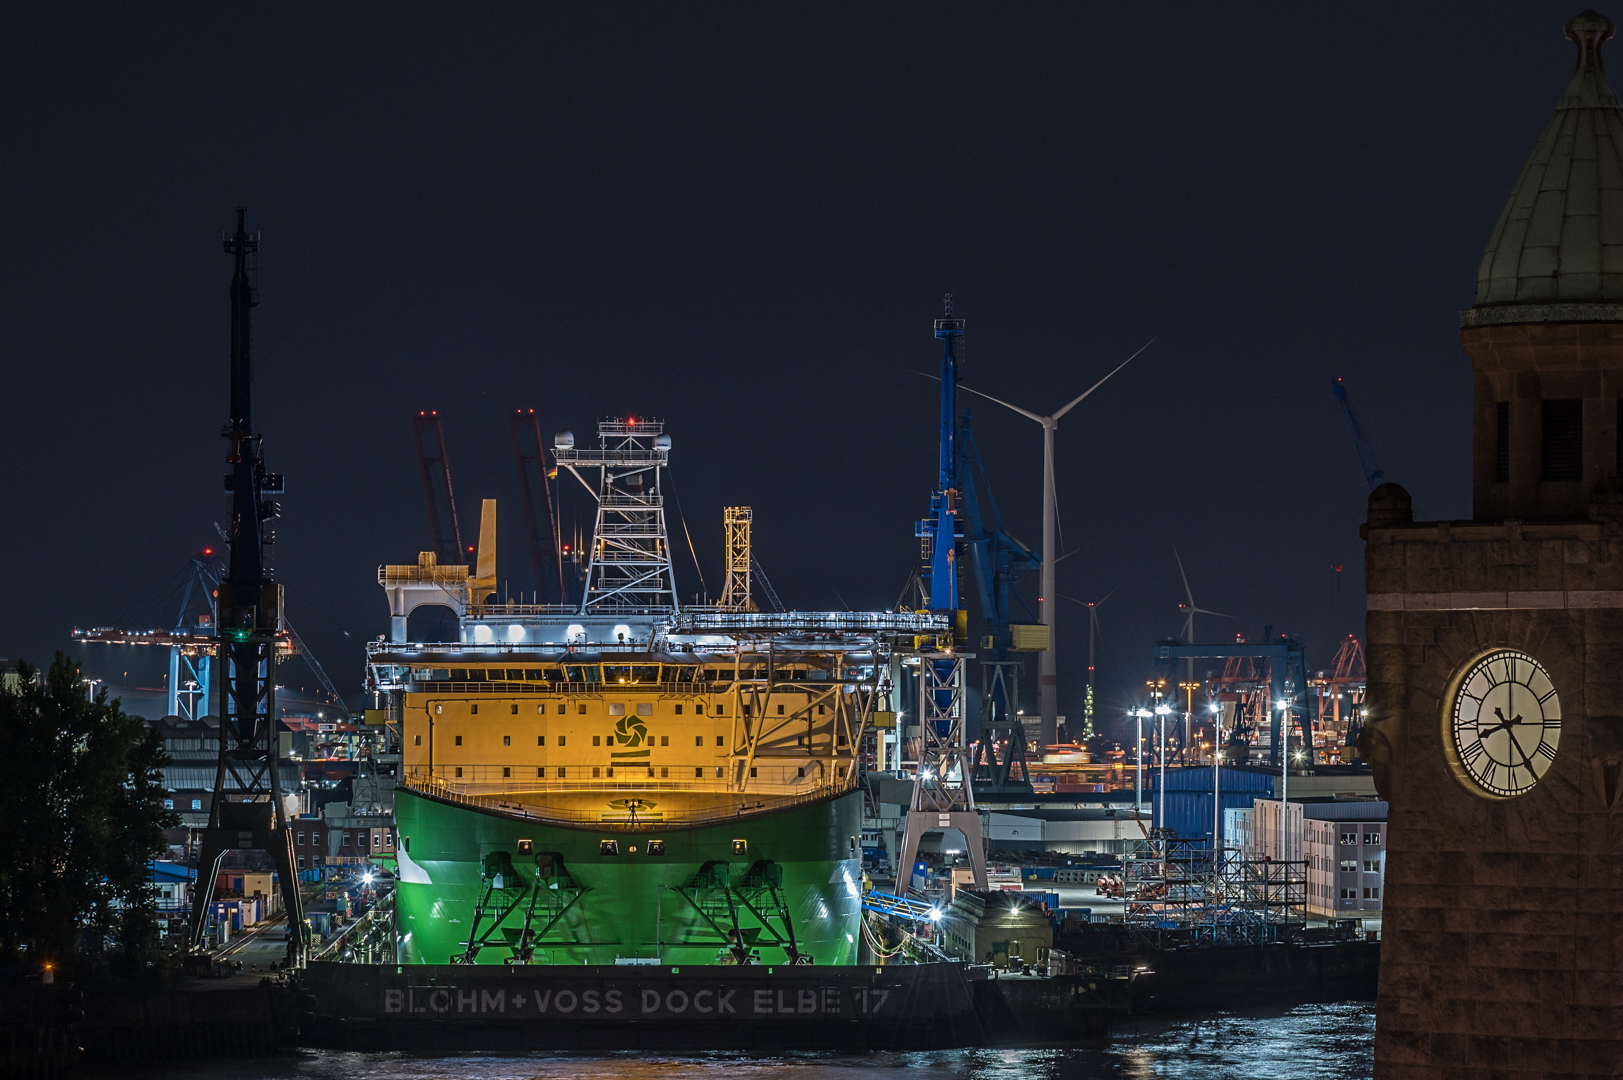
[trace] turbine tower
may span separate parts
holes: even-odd
[[[1040,610],[1041,621],[1048,629],[1048,648],[1039,655],[1039,676],[1040,746],[1052,745],[1057,739],[1057,675],[1055,630],[1056,586],[1055,582],[1057,505],[1054,471],[1054,435],[1060,419],[1090,395],[1152,344],[1152,339],[1096,383],[1051,415],[1043,416],[964,385],[963,389],[1008,408],[1041,424],[1044,435],[1043,464],[1043,525]]]

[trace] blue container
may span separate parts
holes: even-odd
[[[1150,803],[1153,828],[1162,827],[1161,815],[1164,798],[1166,824],[1180,837],[1211,839],[1213,822],[1213,778],[1211,766],[1167,770],[1165,790],[1146,797]],[[1247,767],[1222,767],[1220,777],[1220,807],[1224,810],[1252,807],[1255,798],[1272,798],[1278,773],[1267,768]]]

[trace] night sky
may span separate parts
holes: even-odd
[[[1063,421],[1058,438],[1062,595],[1092,600],[1121,585],[1101,614],[1100,711],[1117,714],[1148,675],[1152,641],[1180,631],[1179,550],[1199,606],[1235,615],[1196,624],[1203,640],[1273,629],[1303,635],[1316,666],[1364,622],[1361,523],[1367,489],[1329,383],[1342,375],[1390,476],[1411,489],[1420,519],[1469,517],[1469,363],[1457,346],[1457,313],[1471,302],[1478,258],[1511,185],[1571,74],[1574,50],[1560,32],[1576,4],[1514,3],[1352,5],[420,5],[11,5],[0,18],[0,273],[0,656],[44,661],[63,647],[118,686],[159,685],[164,660],[70,645],[69,630],[119,619],[168,578],[223,524],[229,261],[219,244],[241,201],[262,238],[255,411],[270,466],[288,477],[274,560],[292,619],[343,690],[359,694],[364,640],[388,629],[377,565],[411,561],[430,542],[409,417],[424,408],[443,416],[461,517],[474,531],[480,497],[501,499],[501,577],[513,593],[532,589],[507,419],[520,406],[584,440],[602,415],[663,416],[674,441],[672,483],[712,596],[721,586],[721,507],[753,505],[758,558],[791,608],[893,607],[919,554],[912,521],[927,514],[936,450],[933,320],[947,291],[969,323],[964,383],[1043,413],[1059,407],[1153,337],[1153,347]],[[1040,430],[1036,423],[964,394],[1010,531],[1040,545]],[[1060,712],[1080,715],[1087,653],[1086,611],[1060,602]],[[590,511],[566,478],[565,528]],[[679,539],[682,594],[702,588]]]

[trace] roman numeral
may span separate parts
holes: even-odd
[[[1537,698],[1538,701],[1541,706],[1556,696],[1556,690],[1552,687],[1546,694]]]
[[[1536,756],[1541,756],[1548,761],[1553,761],[1555,754],[1555,749],[1548,742],[1541,742],[1534,752]]]
[[[1506,677],[1506,681],[1516,682],[1515,669],[1516,662],[1514,658],[1507,658],[1504,662]]]
[[[1495,779],[1498,768],[1497,764],[1490,759],[1480,775],[1482,781],[1484,785],[1490,788],[1495,788]]]
[[[1481,741],[1469,744],[1461,749],[1461,758],[1464,764],[1471,767],[1484,752],[1484,748]]]

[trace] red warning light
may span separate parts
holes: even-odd
[[[629,426],[635,426],[636,422],[635,418],[631,418],[627,420]]]
[[[206,547],[204,553],[206,555],[212,555],[212,548]]]

